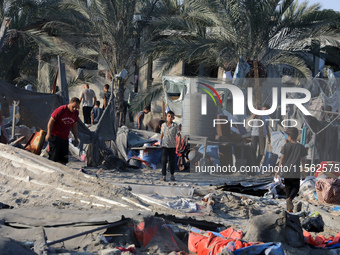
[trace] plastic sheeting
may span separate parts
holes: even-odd
[[[45,130],[47,129],[47,124],[53,111],[62,104],[63,100],[61,96],[54,94],[41,93],[25,90],[14,86],[4,81],[0,80],[0,100],[2,108],[2,115],[9,115],[9,106],[13,104],[13,100],[20,101],[19,108],[19,123],[29,127],[34,127]],[[95,167],[99,164],[100,152],[100,148],[103,148],[103,141],[115,141],[116,137],[115,108],[114,97],[111,97],[109,103],[104,112],[99,122],[94,131],[90,131],[79,119],[78,124],[78,135],[81,142],[80,147],[81,152],[84,144],[92,144],[92,161]]]
[[[13,100],[20,101],[19,106],[19,123],[29,127],[34,127],[46,130],[48,122],[53,111],[62,104],[62,98],[59,96],[54,94],[40,93],[22,89],[6,82],[0,79],[0,99],[2,110],[3,116],[9,116],[9,106],[13,105]]]

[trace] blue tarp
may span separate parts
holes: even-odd
[[[284,255],[284,251],[283,247],[281,243],[277,243],[272,242],[268,243],[256,245],[255,245],[243,248],[233,251],[233,254],[236,255],[256,255],[260,254],[273,255]]]

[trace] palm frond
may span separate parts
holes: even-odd
[[[138,93],[131,103],[131,108],[130,110],[135,113],[143,110],[146,106],[150,105],[153,99],[157,97],[163,93],[163,88],[162,84],[157,84],[153,85],[147,89]]]

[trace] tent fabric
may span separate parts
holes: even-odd
[[[13,105],[13,100],[20,101],[19,106],[19,123],[25,125],[29,127],[35,127],[38,129],[42,129],[46,130],[48,122],[53,111],[62,104],[62,98],[59,96],[54,94],[40,93],[22,89],[6,82],[0,79],[0,99],[2,110],[3,116],[9,116],[9,106]]]
[[[306,243],[311,245],[315,247],[322,248],[330,249],[335,248],[339,248],[340,246],[340,231],[336,236],[332,236],[328,238],[323,237],[325,236],[320,235],[316,236],[315,239],[312,236],[309,232],[305,231],[303,231],[303,233],[305,240]]]
[[[135,224],[134,231],[135,235],[140,244],[146,249],[151,246],[155,244],[159,245],[161,249],[159,252],[163,254],[165,253],[169,253],[173,251],[180,252],[186,252],[188,251],[187,247],[176,235],[172,230],[171,225],[167,225],[163,219],[152,217],[148,217],[143,220],[145,221],[136,226]]]
[[[5,116],[9,116],[9,106],[13,104],[13,100],[20,101],[19,106],[19,123],[29,127],[46,130],[47,128],[47,124],[53,111],[65,101],[61,96],[54,94],[40,93],[22,89],[6,82],[0,79],[0,101],[2,109],[2,114]],[[115,141],[116,138],[117,128],[115,120],[115,106],[114,97],[111,96],[109,103],[102,115],[102,116],[95,130],[91,131],[79,119],[78,124],[78,136],[81,142],[80,147],[80,151],[84,151],[82,149],[83,144],[92,144],[92,159],[94,167],[99,165],[100,149],[104,148],[104,141]]]
[[[209,231],[205,233],[198,229],[191,229],[189,234],[189,238],[188,245],[189,251],[195,253],[199,255],[216,255],[222,252],[222,251],[229,243],[232,244],[231,251],[233,251],[250,246],[264,243],[252,242],[246,242],[242,240],[243,236],[243,232],[240,230],[236,230],[232,228],[229,228],[219,233],[215,233]]]

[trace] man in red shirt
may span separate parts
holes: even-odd
[[[80,100],[74,96],[68,104],[61,106],[54,110],[48,123],[46,139],[49,143],[50,148],[49,157],[50,160],[64,164],[68,162],[69,147],[68,143],[68,136],[71,129],[75,139],[75,147],[78,143],[77,122],[78,120]]]

